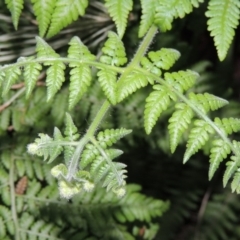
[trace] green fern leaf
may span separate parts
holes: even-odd
[[[57,145],[57,141],[63,141],[64,139],[64,138],[61,133],[59,129],[56,126],[54,129],[54,133],[53,137],[55,142],[56,142],[56,147],[54,148],[53,149],[51,153],[51,155],[49,159],[48,163],[50,163],[56,159],[61,153],[63,151],[63,147],[59,144],[60,145]]]
[[[49,61],[43,65],[49,66],[50,64],[50,66],[47,71],[46,86],[47,84],[47,101],[50,101],[61,87],[63,82],[65,81],[64,72],[65,68],[66,68],[65,64],[61,61],[53,61],[49,62]],[[37,57],[40,58],[49,58],[53,57],[54,58],[58,58],[59,56],[44,40],[38,37],[36,37],[37,43],[36,52],[37,50]]]
[[[235,34],[234,30],[238,25],[239,18],[240,12],[240,2],[237,0],[231,0],[233,1],[225,0],[220,1],[216,0],[210,0],[208,6],[208,10],[206,13],[206,15],[209,19],[207,23],[208,25],[208,30],[210,31],[210,35],[214,38],[214,42],[217,49],[219,59],[222,61],[226,58],[227,52]]]
[[[222,118],[224,119],[215,118],[214,121],[218,127],[222,129],[227,134],[229,134],[227,135],[234,133],[232,132],[236,132],[240,131],[240,119],[234,118]]]
[[[33,63],[28,63],[24,68],[24,75],[26,90],[26,96],[28,99],[33,90],[40,74],[41,69],[42,71],[42,66],[38,63],[31,62]]]
[[[112,146],[115,143],[120,139],[129,134],[133,131],[132,130],[124,129],[125,128],[122,128],[118,129],[107,129],[98,133],[97,138],[101,147],[104,148]]]
[[[91,165],[90,170],[91,175],[92,175],[96,182],[101,180],[108,171],[109,171],[110,167],[107,163],[103,156],[98,156],[98,157],[94,159]],[[123,151],[116,149],[107,149],[109,150],[105,150],[105,152],[111,160],[118,157],[119,156],[123,153]],[[126,165],[125,166],[126,168]]]
[[[64,133],[66,137],[64,138],[68,141],[71,142],[75,141],[79,139],[80,135],[78,132],[78,130],[73,121],[71,117],[67,112],[66,114],[65,123],[66,127]],[[72,156],[74,152],[75,148],[72,146],[64,146],[64,158],[66,163],[66,165]]]
[[[24,2],[23,0],[5,0],[5,2],[7,6],[7,7],[11,13],[14,27],[15,27],[16,30],[18,27],[19,18],[21,14],[23,8]]]
[[[232,176],[237,170],[239,165],[238,161],[239,161],[236,156],[231,156],[231,160],[233,161],[228,161],[226,164],[227,167],[224,174],[223,179],[223,186],[225,187],[227,184],[229,180]]]
[[[73,37],[69,43],[68,56],[70,58],[76,59],[81,61],[85,60],[89,60],[90,61],[95,60],[96,57],[92,54],[91,53],[88,49],[77,36]],[[72,64],[74,64],[73,62]],[[77,64],[76,66],[78,66]]]
[[[170,144],[171,152],[173,153],[178,145],[182,135],[188,128],[194,115],[192,109],[187,105],[183,103],[177,103],[174,107],[178,110],[174,112],[172,116],[169,120],[169,124],[168,126],[170,138]]]
[[[38,37],[36,37],[36,43],[37,41],[36,47],[37,57],[40,58],[49,58],[53,57],[54,58],[58,58],[59,56],[59,54],[58,54],[53,50],[51,46],[46,43],[42,38]],[[47,63],[43,64],[46,65],[50,65]]]
[[[192,92],[189,95],[189,99],[197,105],[205,112],[207,112],[211,110],[213,111],[218,109],[228,104],[228,101],[219,97],[217,97],[211,94],[206,93],[202,94],[196,94]]]
[[[105,95],[108,99],[111,104],[114,105],[117,103],[117,97],[116,99],[117,91],[117,74],[116,72],[109,69],[101,69],[97,74],[100,85]]]
[[[222,140],[220,139],[218,139],[213,141],[213,146],[211,149],[210,161],[209,174],[209,180],[211,180],[215,172],[218,168],[220,163],[225,159],[226,159],[228,154],[230,154],[231,150],[229,146]]]
[[[154,22],[155,9],[157,4],[157,1],[153,0],[141,0],[141,4],[142,12],[140,24],[139,31],[138,35],[140,38],[144,36]]]
[[[13,67],[5,71],[5,81],[3,82],[2,91],[2,96],[5,96],[9,91],[11,87],[18,79],[21,73],[21,72],[20,68],[16,67]]]
[[[117,87],[118,88],[117,95],[117,102],[120,102],[131,94],[135,92],[139,89],[148,85],[148,82],[153,82],[152,79],[139,72],[133,71],[129,74],[120,82],[119,83]]]
[[[53,13],[56,1],[54,0],[47,0],[49,1],[43,0],[31,0],[33,7],[34,13],[36,17],[38,22],[39,34],[42,38],[44,36],[49,26],[51,19],[52,13]]]
[[[188,0],[161,0],[158,4],[156,8],[155,23],[159,27],[161,31],[166,31],[171,29],[172,27],[172,23],[173,19],[178,17],[182,18],[187,14],[191,12],[192,12],[193,8],[191,2]]]
[[[124,46],[118,35],[112,32],[109,32],[107,41],[105,43],[103,48],[102,49],[102,55],[100,58],[100,62],[113,66],[120,66],[124,65],[127,61],[125,50]],[[116,104],[116,95],[117,87],[116,72],[113,71],[109,69],[101,69],[98,73],[98,79],[103,90],[103,91],[110,102],[112,105]]]
[[[65,68],[66,68],[65,64],[60,61],[55,61],[47,70],[46,74],[47,74],[46,82],[47,88],[47,101],[50,101],[55,95],[59,90],[61,88],[62,84],[65,80],[64,73]]]
[[[206,143],[209,138],[209,134],[213,134],[214,132],[214,131],[208,123],[202,120],[195,120],[194,125],[197,127],[194,127],[191,131],[189,135],[189,139],[187,144],[187,148],[185,153],[183,162],[186,163],[192,155],[202,148],[202,146]]]
[[[88,66],[84,65],[75,66],[77,65],[75,64],[74,63],[74,67],[70,72],[70,77],[69,96],[69,109],[72,109],[82,97],[83,95],[88,89],[91,84],[92,77],[91,74],[91,70]],[[70,67],[73,67],[72,63],[71,65],[70,63]]]
[[[240,192],[240,169],[238,168],[236,173],[234,175],[233,180],[231,184],[232,193],[233,192],[235,192],[236,191],[238,195]]]
[[[99,152],[93,144],[87,144],[84,149],[81,156],[81,160],[79,164],[80,168],[80,169],[84,169],[99,155],[101,154]]]
[[[174,49],[168,48],[161,48],[161,50],[154,52],[155,51],[150,51],[148,54],[149,59],[153,62],[155,66],[161,69],[168,70],[170,69],[179,58],[180,56],[180,52]]]
[[[119,35],[121,39],[122,38],[125,32],[126,27],[127,25],[129,12],[132,10],[133,4],[133,0],[105,0],[105,5],[108,10],[109,13],[116,25],[118,34]]]
[[[51,22],[48,33],[47,32],[47,37],[51,37],[58,33],[61,29],[67,26],[78,19],[79,16],[83,16],[88,5],[88,0],[71,0],[67,1],[63,0],[58,0],[56,3],[54,11],[51,18]]]
[[[156,91],[151,92],[151,94],[147,97],[146,102],[144,114],[144,126],[147,134],[151,134],[152,129],[156,123],[162,112],[167,109],[171,101],[171,100],[176,101],[177,99],[176,95],[167,88],[167,87],[159,85],[154,85],[153,88]]]
[[[120,66],[124,65],[127,61],[126,54],[123,42],[121,40],[118,35],[113,32],[109,32],[108,34],[108,38],[104,45],[104,46],[102,49],[102,55],[100,58],[100,62],[113,66]]]
[[[35,155],[42,156],[44,157],[44,161],[46,161],[51,155],[52,149],[52,145],[53,139],[46,134],[39,133],[39,138],[37,138],[35,139],[35,143],[31,144],[28,145],[28,152]],[[36,142],[36,146],[35,144]]]
[[[169,73],[165,73],[164,76],[165,80],[172,86],[172,88],[176,89],[181,92],[187,91],[189,89],[194,85],[199,75],[196,72],[189,70],[185,71],[181,71]]]
[[[118,175],[121,181],[120,183],[118,178],[117,180],[115,173],[111,172],[106,176],[105,180],[102,185],[102,187],[106,187],[107,192],[108,191],[111,190],[115,191],[120,187],[123,185],[124,181],[124,180],[127,176],[124,174],[128,171],[124,170],[118,170]]]

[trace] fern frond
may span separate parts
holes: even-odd
[[[229,146],[222,140],[220,139],[218,139],[213,141],[213,146],[211,149],[210,159],[209,176],[209,180],[211,180],[215,172],[218,168],[220,163],[225,159],[226,159],[229,154],[230,154],[231,150]]]
[[[7,7],[11,13],[14,27],[16,29],[18,28],[18,24],[19,18],[21,14],[23,8],[24,2],[23,0],[5,0],[5,2],[7,6]]]
[[[78,132],[78,130],[73,121],[70,115],[71,114],[66,113],[65,123],[66,127],[64,133],[66,137],[64,138],[68,141],[71,142],[75,141],[79,139],[80,135]],[[73,153],[74,153],[75,147],[71,146],[64,146],[64,158],[66,163],[68,163],[69,159],[71,158]]]
[[[48,163],[50,163],[56,159],[62,152],[63,150],[63,148],[60,144],[55,147],[54,148],[51,152],[51,155],[49,159]],[[64,140],[64,138],[61,133],[59,129],[56,127],[55,126],[54,131],[53,138],[55,142],[59,141],[59,142]]]
[[[5,81],[3,82],[2,91],[2,96],[5,96],[9,91],[11,87],[18,79],[21,73],[21,71],[19,67],[13,67],[5,71]]]
[[[37,19],[39,27],[39,34],[42,38],[44,36],[49,26],[51,19],[52,13],[53,13],[56,1],[54,0],[48,0],[47,2],[44,0],[31,0],[33,7],[34,13]]]
[[[106,176],[110,169],[110,167],[104,157],[100,155],[94,159],[91,164],[90,169],[90,173],[92,176],[95,182],[97,183]],[[105,150],[105,152],[109,157],[112,161],[115,157],[116,158],[122,154],[123,152],[123,151],[116,149],[107,149],[109,150]],[[125,168],[127,166],[124,164],[121,165],[121,163],[114,162],[113,164],[121,166],[121,168]],[[117,170],[119,170],[118,168]]]
[[[118,35],[113,32],[109,32],[108,34],[108,38],[104,45],[104,46],[102,49],[102,55],[100,58],[100,62],[113,66],[120,66],[124,65],[127,61],[126,54],[123,42],[121,40]]]
[[[53,50],[51,46],[46,43],[42,38],[38,37],[36,37],[36,44],[37,42],[36,47],[37,57],[40,58],[49,58],[54,57],[56,58],[60,56]]]
[[[209,138],[209,134],[213,134],[214,132],[214,131],[210,125],[206,122],[202,120],[195,120],[194,125],[197,127],[194,127],[191,131],[189,135],[186,152],[185,151],[183,162],[186,163],[192,155],[198,151],[207,141]]]
[[[208,25],[208,30],[210,31],[210,35],[214,38],[214,42],[217,49],[219,59],[222,61],[225,59],[228,50],[235,34],[234,29],[238,26],[238,22],[240,17],[240,2],[237,0],[231,0],[233,1],[225,0],[220,1],[216,0],[210,0],[208,6],[208,10],[206,13],[206,15],[209,19],[207,23]]]
[[[240,119],[234,118],[225,118],[221,119],[217,117],[217,118],[214,119],[214,121],[218,127],[224,131],[227,135],[232,134],[233,132],[237,132],[240,131]]]
[[[107,129],[98,133],[97,138],[98,141],[101,147],[104,148],[112,146],[115,143],[120,139],[129,134],[133,131],[126,129],[122,128],[120,129]]]
[[[235,192],[235,190],[238,195],[240,192],[240,170],[239,167],[234,175],[233,180],[231,184],[232,193],[233,192]]]
[[[169,120],[169,124],[168,126],[170,138],[170,144],[171,152],[173,153],[175,150],[180,140],[182,135],[188,128],[194,115],[192,109],[187,105],[183,103],[177,103],[175,106],[176,110],[173,114],[171,118]]]
[[[60,61],[55,61],[47,70],[46,74],[47,74],[46,82],[47,88],[47,101],[50,101],[60,89],[62,85],[62,84],[65,80],[64,71],[66,67],[65,64]]]
[[[70,58],[76,59],[81,61],[82,60],[88,60],[90,61],[95,60],[96,57],[92,54],[91,53],[89,50],[82,42],[79,38],[75,36],[75,37],[72,38],[69,43],[68,56]],[[73,62],[72,64],[74,64]]]
[[[166,31],[171,29],[172,27],[172,22],[174,18],[182,18],[187,14],[191,12],[192,12],[193,8],[192,4],[190,0],[164,0],[160,1],[156,8],[155,23],[160,29],[162,31]]]
[[[153,0],[141,0],[141,6],[142,10],[141,19],[140,23],[138,36],[140,37],[140,38],[144,36],[154,22],[155,8],[157,4],[157,1]]]
[[[181,92],[187,91],[189,89],[194,85],[199,75],[196,72],[189,70],[185,71],[181,71],[169,73],[168,72],[164,74],[164,77],[167,82],[172,86],[172,88],[176,89]]]
[[[228,161],[226,164],[227,167],[226,168],[223,178],[223,183],[224,187],[226,186],[229,180],[237,170],[239,166],[238,160],[239,161],[236,156],[231,156],[231,161]],[[236,186],[234,185],[231,186],[234,188],[236,188]]]
[[[117,96],[117,102],[120,102],[130,95],[135,92],[139,89],[148,85],[148,82],[153,82],[152,78],[146,76],[139,72],[134,71],[129,74],[118,84],[117,89],[118,87]]]
[[[69,109],[72,109],[76,104],[82,97],[83,95],[88,89],[91,84],[92,77],[91,74],[91,70],[88,66],[84,65],[80,65],[78,66],[74,66],[74,67],[70,72],[70,77],[69,96]],[[70,65],[71,67],[73,66],[71,65]]]
[[[180,52],[174,49],[168,48],[161,48],[161,50],[157,51],[150,51],[148,54],[149,59],[152,61],[155,66],[161,69],[165,70],[169,70],[179,58],[180,56]]]
[[[120,38],[122,38],[125,32],[126,27],[127,25],[129,12],[132,10],[133,4],[133,0],[105,0],[105,5],[109,13],[116,25],[118,34]]]
[[[26,96],[28,99],[33,90],[40,74],[40,72],[42,69],[42,65],[41,65],[38,63],[31,62],[25,66],[24,69],[24,77],[26,89]],[[30,60],[32,59],[31,57]]]
[[[85,147],[84,151],[82,152],[81,159],[80,164],[79,162],[80,169],[84,169],[85,168],[93,161],[96,156],[100,155],[99,151],[95,148],[93,144],[88,143]]]
[[[167,87],[159,85],[154,85],[153,88],[156,91],[152,91],[148,97],[147,96],[144,114],[144,124],[145,130],[147,134],[150,134],[152,129],[153,128],[162,112],[167,109],[171,101],[176,101],[177,99],[176,95],[167,88]]]
[[[109,32],[107,41],[105,43],[103,48],[102,49],[102,55],[100,58],[100,62],[113,66],[120,66],[124,65],[127,61],[125,49],[123,44],[121,40],[118,35],[112,32]],[[109,69],[100,69],[98,73],[97,73],[100,84],[104,93],[112,105],[116,104],[117,81],[116,76],[116,72]]]
[[[65,0],[60,0],[58,1],[57,1],[55,6],[54,11],[51,17],[51,22],[47,35],[47,37],[51,37],[58,33],[61,29],[67,26],[78,19],[79,16],[83,16],[88,5],[88,0],[80,0],[82,1],[76,0],[70,0],[66,2]]]
[[[102,69],[97,72],[98,80],[103,91],[106,96],[111,104],[114,105],[117,103],[117,97],[116,99],[117,91],[117,74],[116,72],[109,69]]]

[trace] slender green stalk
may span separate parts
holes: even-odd
[[[70,161],[70,163],[68,167],[68,173],[66,179],[69,181],[71,181],[77,169],[78,163],[80,159],[80,156],[84,148],[84,147],[90,140],[94,135],[95,133],[111,106],[109,102],[109,101],[106,100],[101,107],[93,121],[87,131],[87,132],[81,140],[80,140],[78,145]],[[141,59],[145,54],[153,39],[157,31],[157,27],[153,26],[152,26],[144,38],[137,51],[133,59],[126,69],[125,70],[122,76],[121,78],[120,76],[119,83],[123,77],[123,76],[127,75],[131,71],[133,70],[134,66],[138,65]]]

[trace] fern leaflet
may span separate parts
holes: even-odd
[[[56,1],[54,0],[47,0],[49,1],[43,0],[31,0],[31,1],[33,4],[33,9],[37,19],[39,26],[39,34],[42,38],[44,36],[49,26],[51,19],[52,13],[53,13]]]
[[[120,38],[122,38],[125,32],[126,27],[129,13],[132,9],[133,5],[133,0],[105,0],[105,5],[108,10],[109,13],[115,23],[117,27],[117,31]]]
[[[228,100],[227,102],[226,100],[215,96],[211,94],[206,93],[202,94],[195,94],[191,92],[189,95],[189,99],[197,105],[205,112],[207,112],[211,110],[213,111],[218,109],[228,104]]]
[[[210,31],[210,35],[214,38],[214,42],[217,49],[218,55],[220,60],[223,61],[227,54],[227,52],[235,34],[234,30],[238,25],[240,14],[240,2],[237,0],[224,0],[220,1],[216,0],[210,0],[208,6],[208,10],[206,13],[206,15],[209,19],[207,23],[208,25],[208,30]]]
[[[127,61],[124,45],[123,44],[119,37],[114,33],[113,32],[109,32],[108,36],[108,40],[106,41],[102,50],[103,55],[100,58],[100,62],[113,66],[120,66],[124,65]],[[100,82],[103,91],[110,102],[112,105],[116,104],[117,98],[116,100],[117,85],[116,72],[109,69],[102,69],[97,72],[99,82]]]
[[[28,64],[27,64],[24,69],[24,76],[26,88],[26,97],[28,98],[32,92],[34,88],[40,74],[41,69],[42,71],[42,67],[39,63],[35,63],[33,62]],[[31,57],[30,61],[32,59]]]
[[[193,117],[193,112],[191,108],[187,105],[183,103],[178,103],[174,106],[178,110],[174,112],[172,116],[169,120],[169,123],[168,127],[170,136],[170,144],[171,152],[173,153],[175,150],[180,140],[182,135],[187,129],[190,124]]]
[[[74,107],[76,103],[80,100],[83,95],[88,89],[91,83],[92,78],[91,74],[91,70],[89,66],[81,63],[70,63],[69,67],[73,67],[73,68],[70,72],[70,84],[69,88],[70,92],[69,101],[69,107],[70,109]],[[82,43],[78,37],[73,37],[69,44],[70,46],[68,50],[68,57],[71,58],[77,59],[80,61],[86,60],[90,60],[90,61],[95,59],[95,56],[90,53],[86,46]]]
[[[222,118],[224,119],[215,118],[214,121],[219,128],[221,128],[227,135],[229,134],[233,134],[231,133],[236,132],[240,131],[240,119],[234,118]]]
[[[146,103],[144,113],[144,126],[147,134],[150,134],[152,129],[153,128],[162,112],[167,109],[171,102],[171,100],[176,101],[177,99],[176,95],[166,87],[164,86],[158,85],[154,85],[153,88],[156,91],[152,91],[148,97],[147,96]]]
[[[83,16],[88,5],[88,0],[71,0],[67,1],[63,0],[58,0],[55,6],[54,11],[51,17],[51,22],[47,35],[47,37],[51,37],[58,33],[61,29],[65,27],[71,23],[77,20],[79,16]]]
[[[153,0],[141,0],[141,4],[142,12],[140,24],[138,36],[141,37],[145,36],[144,35],[149,29],[153,23],[154,22],[155,8],[157,4],[157,1]]]
[[[23,0],[5,0],[5,2],[7,6],[7,7],[11,13],[14,27],[15,27],[16,30],[18,27],[19,18],[23,8],[24,2]]]
[[[209,134],[213,134],[214,132],[214,131],[208,123],[202,120],[195,120],[194,125],[197,127],[194,127],[191,131],[189,135],[189,139],[187,145],[187,149],[184,155],[184,157],[183,162],[186,163],[192,155],[198,151],[206,142],[209,138]]]
[[[231,151],[229,146],[226,144],[225,144],[223,140],[219,139],[213,141],[213,146],[211,149],[210,161],[209,174],[209,180],[212,179],[213,176],[215,172],[218,168],[220,163],[225,159],[227,158],[228,154],[230,154]]]

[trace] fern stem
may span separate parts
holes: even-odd
[[[22,61],[11,64],[5,65],[0,67],[0,71],[2,71],[13,68],[18,67],[23,67],[32,63],[38,63],[42,64],[43,62],[46,66],[49,63],[59,62],[60,61],[66,64],[74,63],[78,64],[80,63],[95,67],[101,69],[107,68],[119,73],[123,73],[125,68],[121,67],[111,66],[113,65],[107,65],[103,63],[96,61],[84,60],[80,60],[72,58],[62,57],[51,57],[47,58],[41,57],[42,58],[38,58],[30,60]]]
[[[79,144],[76,149],[70,161],[70,163],[68,167],[68,173],[66,179],[69,181],[71,181],[77,169],[78,163],[80,159],[80,156],[84,148],[84,147],[90,140],[94,135],[106,114],[111,106],[111,104],[106,100],[101,107],[87,131],[87,132],[84,136],[79,142]],[[132,62],[131,62],[123,73],[122,68],[120,72],[124,75],[128,74],[129,72],[133,70],[133,66],[137,65],[140,61],[141,59],[144,55],[152,41],[157,31],[157,27],[156,26],[152,26],[144,38],[137,51],[133,58]],[[120,82],[121,81],[121,77],[120,76],[119,81]],[[101,67],[105,67],[105,64],[104,66]]]
[[[152,41],[158,30],[156,26],[154,24],[149,30],[148,32],[139,46],[139,47],[130,64],[131,65],[137,65],[141,59],[145,54],[149,47],[152,42]]]
[[[20,240],[19,228],[18,221],[17,213],[16,208],[16,203],[15,198],[16,198],[15,194],[14,179],[14,160],[12,156],[11,157],[10,163],[11,162],[9,178],[10,184],[9,182],[10,187],[11,199],[11,206],[12,218],[14,223],[15,229],[15,240]]]

